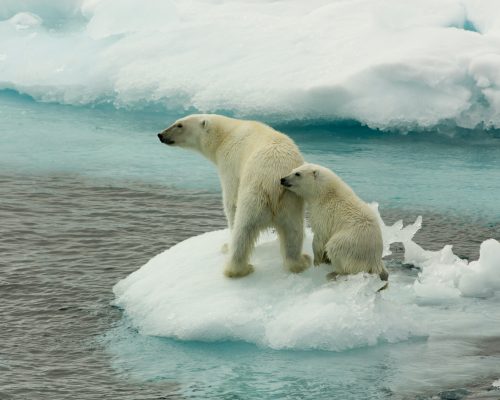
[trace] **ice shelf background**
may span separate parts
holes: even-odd
[[[171,109],[195,109],[207,112],[226,110],[241,116],[258,115],[275,120],[328,119],[353,119],[374,128],[407,130],[446,125],[470,128],[500,128],[500,23],[497,0],[401,1],[397,0],[309,1],[245,1],[83,0],[60,0],[48,1],[4,0],[0,6],[0,88],[14,89],[40,100],[79,105],[108,102],[121,107],[135,107],[154,104]]]

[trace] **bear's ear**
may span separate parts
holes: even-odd
[[[208,121],[205,119],[204,118],[201,122],[201,127],[205,129],[206,128],[208,127]]]
[[[317,179],[319,175],[319,171],[317,170],[313,170],[313,175],[314,179]]]

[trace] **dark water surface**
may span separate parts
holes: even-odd
[[[112,183],[73,176],[33,176],[3,173],[0,177],[0,358],[0,399],[92,399],[101,398],[144,399],[180,398],[177,383],[163,380],[140,382],[132,381],[112,367],[112,357],[100,339],[108,331],[122,318],[121,312],[109,305],[113,297],[111,289],[116,282],[141,266],[153,256],[183,239],[211,230],[224,228],[226,224],[221,205],[220,195],[193,191],[175,191],[163,186],[130,182]],[[427,249],[439,249],[445,244],[454,244],[454,253],[476,260],[480,243],[489,237],[500,238],[500,228],[485,221],[463,219],[427,213],[415,241]],[[415,210],[384,210],[381,204],[383,218],[389,223],[401,218],[411,223],[418,214]],[[396,251],[395,259],[401,258],[401,251]]]
[[[219,198],[201,193],[174,193],[165,188],[136,185],[121,187],[81,180],[75,177],[47,176],[0,176],[0,251],[1,257],[0,296],[0,399],[61,399],[76,395],[78,399],[118,398],[122,395],[130,399],[153,398],[172,391],[170,383],[149,385],[146,389],[117,376],[111,368],[109,356],[96,341],[96,337],[105,332],[122,314],[109,305],[113,297],[111,289],[116,282],[143,264],[155,254],[183,239],[212,229],[225,227]]]

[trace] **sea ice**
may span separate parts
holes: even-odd
[[[441,251],[426,251],[412,241],[404,242],[405,248],[405,262],[413,264],[422,270],[414,286],[415,292],[419,295],[425,297],[451,298],[459,296],[474,297],[490,297],[500,290],[500,243],[494,239],[488,239],[481,244],[479,260],[471,262],[464,260],[453,254],[451,245],[447,245]]]
[[[18,30],[33,28],[41,25],[42,19],[35,14],[29,13],[18,13],[9,20],[12,25]]]
[[[116,298],[115,304],[122,307],[143,334],[172,337],[185,340],[241,340],[273,348],[341,350],[384,342],[400,341],[423,332],[413,319],[418,312],[417,307],[411,305],[404,307],[391,300],[387,300],[376,290],[384,285],[377,277],[370,277],[359,274],[332,283],[325,280],[327,268],[312,268],[301,274],[291,274],[283,269],[277,238],[270,233],[261,236],[252,260],[256,271],[244,279],[229,280],[222,273],[225,257],[220,251],[221,244],[228,240],[228,230],[208,233],[186,240],[160,254],[114,287]],[[310,248],[312,237],[308,233],[306,246]]]
[[[211,232],[183,241],[153,258],[141,268],[114,286],[115,304],[123,309],[142,334],[205,341],[240,340],[277,349],[321,349],[338,351],[385,342],[398,342],[414,336],[425,336],[435,329],[436,317],[449,320],[461,329],[474,323],[476,311],[452,310],[436,310],[434,315],[424,305],[468,297],[492,297],[500,288],[500,243],[492,238],[481,244],[479,260],[469,263],[453,254],[449,245],[438,251],[425,251],[411,239],[423,222],[419,216],[414,224],[404,227],[401,220],[388,228],[380,218],[386,249],[394,242],[402,242],[405,247],[405,261],[422,269],[413,285],[392,269],[389,290],[376,292],[383,284],[377,277],[360,274],[339,279],[328,283],[324,278],[330,267],[311,268],[301,274],[291,274],[283,269],[276,235],[270,231],[261,235],[252,259],[255,269],[253,274],[243,279],[230,280],[222,274],[225,257],[219,249],[229,238],[228,230]],[[310,231],[306,234],[305,249],[311,253],[312,235]]]

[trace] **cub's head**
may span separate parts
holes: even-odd
[[[205,114],[194,114],[180,119],[157,135],[159,139],[162,143],[171,146],[177,146],[199,150],[203,149],[208,136],[210,132],[210,116]]]
[[[317,190],[318,180],[319,182],[322,167],[312,164],[306,163],[292,170],[290,174],[282,178],[281,179],[280,183],[287,189],[294,192],[300,196],[306,198],[314,194]]]

